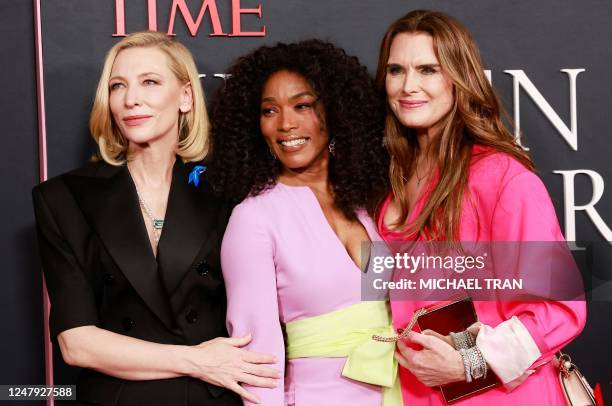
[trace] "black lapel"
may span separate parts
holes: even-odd
[[[89,170],[76,172],[64,175],[64,180],[70,189],[93,230],[97,233],[109,253],[136,291],[147,305],[170,330],[174,323],[167,296],[160,281],[156,261],[149,242],[134,184],[125,166],[114,167],[104,163],[97,163],[90,166]]]
[[[158,247],[157,259],[161,275],[167,292],[171,295],[191,268],[197,256],[205,255],[204,251],[210,248],[210,238],[216,234],[212,222],[216,216],[217,205],[212,202],[206,189],[208,185],[202,180],[197,188],[192,184],[188,184],[188,175],[192,165],[186,166],[178,156],[173,171],[173,177],[166,212],[163,231]]]

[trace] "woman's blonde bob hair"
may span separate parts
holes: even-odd
[[[162,33],[146,31],[130,34],[112,47],[106,56],[101,76],[97,88],[89,122],[90,131],[99,148],[99,154],[103,160],[112,165],[123,165],[128,159],[128,142],[115,123],[110,110],[109,99],[109,80],[114,62],[118,54],[125,49],[141,47],[149,47],[159,49],[167,55],[170,69],[182,84],[190,84],[192,92],[193,105],[190,111],[186,113],[179,112],[179,128],[177,153],[184,162],[199,161],[203,159],[209,150],[209,122],[205,104],[204,93],[202,89],[198,73],[192,54],[185,46]]]

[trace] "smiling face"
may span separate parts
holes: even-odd
[[[282,70],[272,74],[264,84],[262,92],[260,122],[260,129],[271,151],[283,165],[283,171],[288,170],[300,171],[326,167],[329,158],[328,145],[328,136],[326,128],[324,107],[305,78],[298,74]]]
[[[437,126],[451,110],[454,100],[452,83],[442,70],[434,51],[432,37],[425,33],[400,33],[393,39],[387,64],[385,83],[389,106],[397,118],[404,126],[416,129],[418,133],[426,133],[433,135],[437,129]]]
[[[125,138],[132,144],[139,144],[144,145],[163,140],[173,143],[178,142],[178,125],[180,112],[186,113],[192,109],[192,100],[190,84],[181,84],[169,66],[168,56],[162,51],[156,48],[137,47],[123,50],[118,54],[113,64],[109,81],[109,105],[115,123]]]

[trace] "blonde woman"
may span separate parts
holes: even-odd
[[[274,362],[273,357],[240,349],[250,341],[250,337],[226,338],[225,319],[226,300],[219,260],[220,244],[230,209],[212,197],[198,165],[208,151],[208,122],[203,93],[192,56],[184,46],[160,33],[140,32],[122,39],[107,54],[90,118],[90,130],[99,147],[99,159],[82,168],[47,181],[34,189],[33,193],[42,263],[51,303],[50,327],[53,341],[58,345],[67,364],[83,368],[77,384],[78,401],[87,404],[118,405],[240,405],[240,398],[225,388],[256,402],[256,398],[241,387],[239,382],[266,387],[275,387],[277,372],[261,364]]]

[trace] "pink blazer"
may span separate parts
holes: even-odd
[[[474,146],[467,187],[460,224],[460,239],[464,241],[563,241],[564,239],[558,224],[553,205],[544,185],[538,177],[510,156],[479,146]],[[567,344],[582,331],[586,320],[586,307],[583,301],[545,301],[539,302],[474,302],[480,322],[493,328],[515,316],[526,329],[541,355],[533,364],[538,365],[550,359],[555,352]],[[512,383],[516,386],[509,392],[507,387],[500,387],[456,403],[457,406],[472,405],[520,406],[527,405],[565,405],[553,364],[549,362],[527,377],[528,372]],[[445,405],[444,401],[439,391],[424,386],[407,370],[401,367],[400,374],[404,404],[408,406],[435,405]],[[432,302],[395,301],[391,303],[394,326],[399,329],[407,324],[415,310]],[[401,240],[402,236],[386,228],[382,222],[391,197],[383,205],[378,223],[380,233],[386,241]],[[421,211],[427,196],[421,196],[408,220],[413,221]],[[502,358],[511,348],[492,348],[492,358]]]

